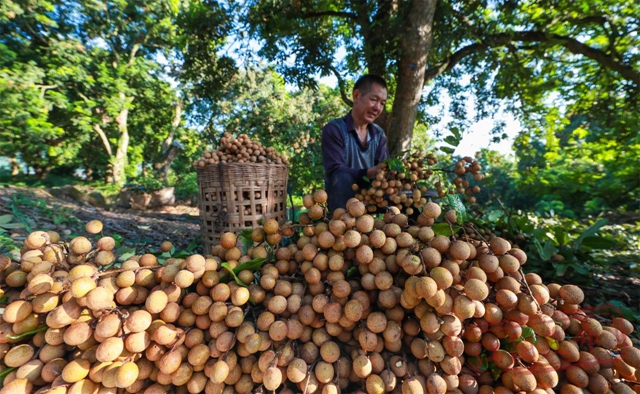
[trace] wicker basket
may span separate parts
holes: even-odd
[[[201,225],[201,230],[206,253],[210,253],[212,247],[218,244],[222,234],[226,232],[240,233],[243,229],[258,226],[261,219],[267,220],[273,218],[280,222],[285,218],[286,208],[287,186],[289,166],[280,164],[232,163],[208,164],[203,168],[197,170],[197,179],[199,187],[199,198]]]

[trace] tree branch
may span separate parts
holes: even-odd
[[[97,132],[101,139],[110,158],[113,155],[112,150],[110,144],[106,135],[98,123],[94,123],[93,127],[96,132]]]
[[[459,62],[464,58],[469,55],[483,51],[489,48],[488,43],[475,43],[462,48],[445,59],[441,62],[437,63],[432,67],[427,69],[425,73],[425,85],[439,75],[450,70]]]
[[[345,103],[350,107],[354,106],[353,105],[353,101],[347,95],[345,83],[342,77],[336,68],[330,65],[330,69],[336,77],[337,79],[341,97],[344,103]]]
[[[134,63],[136,54],[139,49],[140,49],[141,45],[141,43],[135,43],[132,48],[130,52],[129,60],[127,64],[127,66],[131,66]]]
[[[451,69],[465,57],[494,47],[501,47],[516,42],[535,42],[543,44],[558,45],[565,47],[570,52],[574,54],[582,55],[595,61],[600,65],[616,72],[625,79],[634,83],[640,86],[640,72],[636,71],[633,67],[618,61],[611,55],[599,49],[584,44],[573,38],[565,36],[549,34],[539,31],[524,31],[511,34],[501,33],[487,36],[482,42],[469,45],[460,49],[441,62],[428,69],[425,74],[425,83],[429,82],[437,76]]]
[[[307,19],[319,17],[330,16],[340,17],[350,19],[355,19],[358,17],[355,13],[335,11],[319,11],[315,12],[310,12],[302,14],[300,18]]]
[[[35,86],[39,89],[41,89],[40,98],[41,99],[43,99],[47,90],[54,89],[55,89],[59,86],[57,85],[37,85]]]

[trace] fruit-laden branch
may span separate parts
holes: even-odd
[[[616,72],[625,79],[634,83],[640,85],[640,73],[632,67],[628,65],[618,61],[612,56],[603,51],[584,44],[577,40],[570,37],[552,34],[547,34],[540,31],[527,31],[511,34],[503,33],[487,36],[482,42],[472,44],[462,48],[454,53],[443,61],[428,69],[425,74],[425,84],[439,75],[450,70],[466,56],[484,51],[490,48],[504,46],[516,42],[535,42],[553,45],[560,45],[568,49],[571,53],[585,56],[595,61],[601,65]]]

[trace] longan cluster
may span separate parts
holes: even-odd
[[[380,218],[367,214],[364,203],[354,198],[327,218],[324,208],[327,194],[321,190],[303,199],[309,211],[300,217],[305,224],[283,225],[272,219],[251,231],[252,245],[246,251],[235,233],[225,233],[210,254],[160,260],[153,253],[124,259],[95,260],[101,251],[113,252],[114,244],[107,236],[91,242],[90,237],[77,237],[65,244],[55,232],[34,232],[26,239],[20,262],[0,258],[5,305],[0,322],[0,369],[6,372],[2,393],[250,393],[263,392],[324,394],[343,393],[491,394],[532,393],[637,393],[640,364],[640,352],[628,338],[634,326],[622,317],[609,322],[585,314],[580,308],[585,293],[575,285],[544,284],[538,275],[521,271],[528,256],[501,237],[479,235],[469,225],[454,236],[437,235],[431,226],[442,218],[453,222],[455,211],[443,212],[438,204],[427,202],[414,224],[394,206]],[[86,226],[89,235],[102,232],[101,222]],[[170,252],[172,244],[165,242],[161,250]]]
[[[213,151],[205,151],[200,159],[195,161],[192,165],[196,168],[201,168],[208,164],[227,163],[255,163],[278,164],[288,164],[287,158],[283,155],[275,151],[274,147],[265,147],[260,142],[252,141],[247,134],[240,134],[237,138],[226,132],[220,140],[220,145],[218,149]]]
[[[432,167],[438,163],[438,159],[432,154],[427,154],[423,152],[415,152],[407,158],[401,159],[401,167],[397,159],[393,159],[380,169],[367,187],[361,188],[356,184],[352,184],[352,189],[357,192],[355,198],[364,202],[369,212],[375,212],[380,207],[395,206],[408,215],[412,215],[414,211],[422,208],[427,202],[426,194],[428,189],[426,182],[433,175],[435,171]],[[483,176],[480,172],[481,165],[470,157],[466,157],[456,162],[453,172],[456,176],[453,180],[453,186],[446,192],[442,181],[436,181],[434,185],[439,197],[444,197],[447,193],[469,194],[469,202],[473,204],[476,200],[473,194],[481,192],[479,185],[471,186],[465,176],[468,172],[477,181],[483,180]]]

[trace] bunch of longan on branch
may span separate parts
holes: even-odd
[[[352,189],[357,192],[355,198],[364,202],[369,212],[375,212],[380,208],[395,206],[408,215],[412,215],[426,204],[428,200],[427,192],[429,188],[426,183],[437,173],[450,173],[455,176],[451,182],[445,181],[446,177],[440,176],[438,181],[433,182],[433,186],[439,197],[443,197],[448,193],[469,194],[469,202],[474,203],[476,199],[473,195],[480,192],[480,187],[476,185],[471,186],[465,175],[470,174],[476,182],[482,180],[481,165],[470,157],[466,157],[456,162],[452,171],[433,167],[438,164],[438,159],[432,154],[427,154],[423,152],[415,152],[407,158],[399,159],[389,159],[370,181],[366,187],[361,187],[357,184],[352,184]]]

